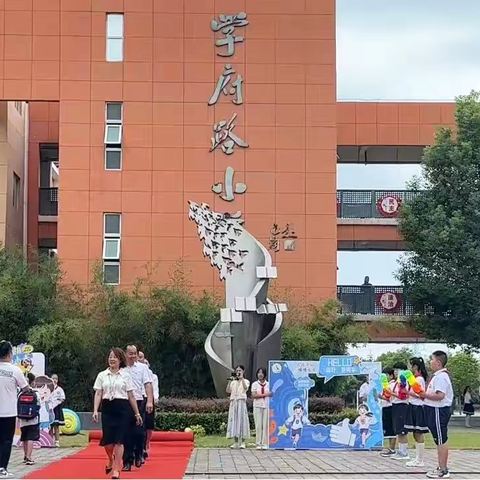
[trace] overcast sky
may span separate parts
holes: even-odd
[[[337,89],[338,101],[347,100],[453,101],[456,96],[467,94],[473,89],[480,90],[480,0],[404,0],[400,1],[382,0],[337,0]],[[338,284],[360,284],[365,275],[369,275],[373,284],[398,284],[393,274],[397,267],[398,252],[339,252],[338,257]],[[341,189],[402,189],[410,178],[420,172],[419,166],[383,166],[339,165],[336,186]],[[384,351],[401,347],[401,345],[370,345],[366,347],[352,350],[355,354],[376,356]],[[431,344],[418,347],[418,353],[427,356],[437,347]]]
[[[480,0],[405,0],[395,2],[387,0],[337,0],[337,87],[339,100],[350,100],[453,101],[456,96],[469,93],[473,89],[480,89]],[[392,273],[397,267],[398,252],[339,252],[338,257],[338,284],[357,284],[362,281],[365,275],[369,275],[373,284],[398,284]],[[421,172],[419,166],[388,166],[338,165],[337,189],[405,189],[405,182]]]

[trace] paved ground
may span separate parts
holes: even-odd
[[[196,449],[192,453],[184,478],[189,479],[235,479],[242,478],[251,479],[255,478],[262,479],[272,478],[277,479],[319,478],[378,479],[410,479],[425,478],[425,469],[409,469],[401,462],[380,457],[378,452],[304,451],[273,451],[214,449]],[[62,448],[35,450],[34,455],[37,462],[35,466],[28,467],[22,464],[23,454],[19,449],[14,449],[9,467],[18,479],[29,472],[79,450]],[[480,451],[451,451],[451,465],[452,478],[461,479],[480,479]],[[426,457],[429,468],[436,465],[435,450],[427,450]]]
[[[342,478],[376,478],[380,479],[425,478],[426,469],[411,469],[406,467],[403,462],[381,458],[378,452],[306,451],[273,451],[214,449],[197,449],[192,453],[184,479],[216,478],[230,479],[239,478]],[[480,478],[480,451],[452,451],[451,456],[451,470],[454,478]],[[430,469],[436,466],[435,450],[428,450],[426,454],[427,464]]]
[[[27,466],[23,464],[23,450],[14,447],[9,465],[9,471],[14,474],[16,478],[20,478],[25,475],[34,470],[52,462],[60,459],[79,450],[78,448],[43,448],[34,450],[33,456],[36,463],[34,466]]]

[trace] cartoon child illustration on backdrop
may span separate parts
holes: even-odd
[[[355,421],[354,425],[358,426],[361,439],[361,446],[364,447],[367,439],[369,435],[369,428],[372,421],[373,414],[369,410],[368,406],[365,404],[361,404],[358,408],[358,413],[359,415]]]
[[[299,403],[295,403],[293,410],[293,415],[285,421],[286,426],[291,426],[291,437],[293,440],[293,448],[296,448],[302,432],[304,426],[311,424],[306,414],[305,416],[303,405]]]
[[[54,418],[53,410],[50,405],[50,399],[55,388],[53,380],[51,378],[44,376],[38,376],[35,381],[36,385],[36,390],[38,394],[40,402],[40,429],[43,430],[49,431],[51,422],[53,422]]]

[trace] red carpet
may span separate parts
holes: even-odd
[[[132,468],[132,472],[121,472],[121,479],[133,479],[137,478],[152,479],[170,479],[183,478],[193,446],[193,434],[180,432],[154,432],[150,449],[149,457],[145,464],[139,469]],[[104,449],[98,443],[102,433],[98,431],[91,431],[90,436],[90,443],[86,448],[74,454],[36,470],[24,477],[31,479],[108,479],[111,475],[105,475],[106,455]]]

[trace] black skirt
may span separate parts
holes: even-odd
[[[463,407],[463,413],[467,415],[474,415],[475,411],[474,412],[474,407],[473,403],[465,403]]]
[[[425,415],[424,406],[422,405],[409,404],[408,407],[405,426],[408,432],[413,432],[424,433],[428,432],[428,429]]]
[[[54,419],[51,424],[51,426],[56,426],[65,425],[65,423],[62,405],[59,405],[55,407],[53,411],[54,415]]]
[[[101,446],[120,444],[125,444],[125,438],[130,426],[132,422],[133,412],[128,400],[119,399],[107,400],[103,399],[101,407],[102,419],[102,437],[100,443]]]

